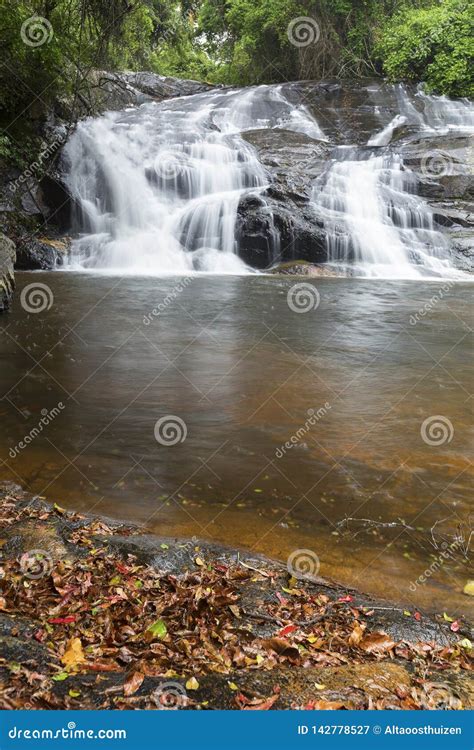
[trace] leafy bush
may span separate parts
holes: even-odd
[[[473,31],[474,3],[464,0],[444,0],[433,5],[419,9],[406,9],[395,16],[385,27],[376,47],[377,53],[382,62],[384,71],[393,80],[425,81],[428,90],[453,96],[474,96],[474,40]]]

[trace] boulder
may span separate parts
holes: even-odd
[[[68,249],[68,241],[45,238],[26,238],[18,242],[15,266],[15,270],[52,270],[57,266],[63,264],[65,255]]]
[[[9,309],[14,287],[14,264],[16,253],[15,244],[7,237],[3,234],[0,234],[0,313],[4,312]]]

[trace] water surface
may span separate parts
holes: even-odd
[[[293,549],[311,548],[321,560],[321,574],[410,605],[454,614],[467,611],[469,600],[460,592],[469,574],[461,555],[453,554],[429,576],[425,585],[412,584],[434,562],[430,528],[440,542],[468,520],[470,486],[469,439],[472,344],[469,338],[473,286],[451,281],[441,294],[442,283],[325,278],[309,285],[319,293],[319,305],[305,313],[294,312],[288,304],[288,293],[295,279],[259,276],[172,278],[113,277],[54,272],[50,274],[18,274],[18,292],[12,314],[0,318],[2,475],[68,507],[129,519],[164,534],[206,537],[264,552],[284,560]],[[23,286],[40,282],[48,285],[54,298],[50,309],[28,315],[19,301]],[[171,414],[184,422],[186,438],[174,445],[162,445],[155,437],[156,421]],[[421,428],[426,419],[442,416],[446,434],[438,446],[422,439]],[[64,406],[24,449],[18,444],[60,401]],[[395,525],[378,527],[351,521],[345,534],[339,523],[348,517]]]

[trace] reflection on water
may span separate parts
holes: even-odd
[[[464,562],[454,554],[422,586],[409,587],[434,561],[430,530],[437,521],[436,534],[454,533],[458,524],[468,522],[470,484],[469,449],[471,345],[469,331],[472,285],[454,284],[440,296],[438,282],[379,282],[330,278],[317,280],[320,306],[304,314],[291,311],[286,296],[295,280],[270,277],[197,277],[179,286],[179,279],[86,276],[58,272],[53,274],[18,274],[18,284],[48,283],[55,303],[40,314],[26,314],[17,295],[13,313],[0,319],[2,475],[75,509],[91,510],[139,522],[163,533],[208,537],[262,551],[283,559],[295,548],[311,548],[321,557],[321,574],[428,608],[467,611],[468,599],[460,593],[468,575]],[[155,439],[156,420],[170,414],[184,421],[183,442],[165,446]],[[442,416],[449,432],[441,436],[427,424],[423,441],[420,428],[427,418]],[[346,517],[368,519],[390,525],[350,523],[345,534],[337,524]],[[28,445],[24,439],[46,417],[46,422]],[[415,314],[432,298],[429,311],[413,324]]]

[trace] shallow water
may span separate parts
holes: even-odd
[[[18,291],[12,313],[0,319],[1,475],[68,507],[129,519],[165,534],[206,537],[268,553],[284,560],[295,549],[310,549],[320,558],[321,574],[416,607],[457,614],[468,611],[469,599],[460,592],[470,573],[457,550],[436,566],[430,530],[436,522],[435,537],[439,543],[460,524],[468,523],[470,486],[469,440],[472,343],[469,339],[473,284],[420,281],[412,282],[325,278],[304,285],[311,309],[304,313],[291,310],[295,279],[260,276],[165,278],[112,277],[54,272],[50,274],[18,274]],[[21,305],[21,289],[32,283],[49,286],[51,307],[38,314],[27,314]],[[171,446],[172,430],[155,433],[156,421],[171,414],[180,418],[181,441]],[[394,526],[374,526],[350,521],[345,532],[338,523],[347,517],[376,520]],[[43,417],[49,423],[23,448],[19,444]],[[424,584],[415,583],[420,574],[435,564]]]

